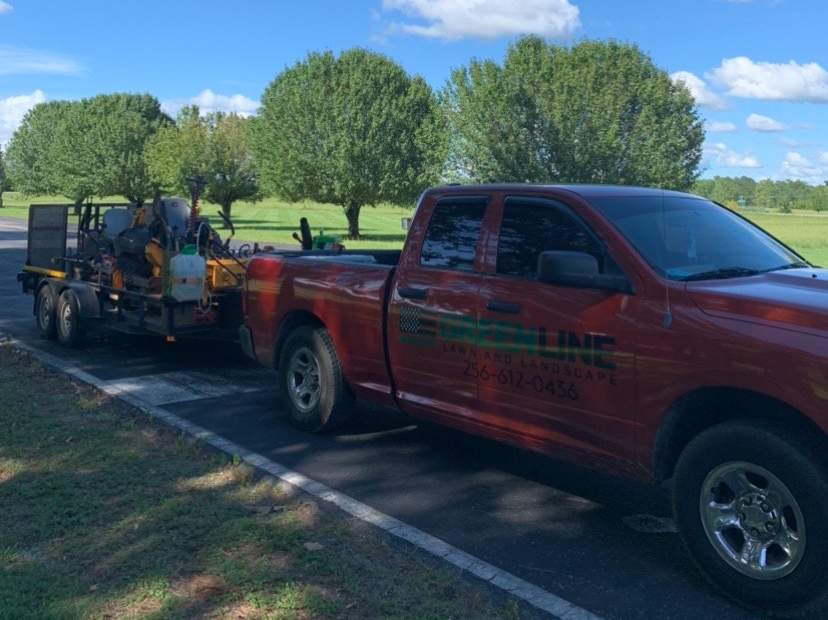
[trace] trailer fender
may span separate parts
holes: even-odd
[[[70,281],[60,281],[59,294],[68,288],[72,289],[78,299],[81,322],[85,324],[84,329],[92,327],[102,316],[100,312],[100,306],[97,293],[95,289],[84,282],[68,280]]]
[[[41,289],[47,286],[51,288],[56,302],[61,291],[66,288],[66,281],[44,277],[40,277],[35,274],[24,274],[32,279],[28,280],[28,287],[27,292],[30,290],[33,298],[32,313],[35,316],[37,312],[37,297]]]

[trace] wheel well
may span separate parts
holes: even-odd
[[[285,316],[280,323],[275,340],[273,351],[274,368],[278,369],[281,352],[285,342],[290,333],[299,327],[306,326],[325,327],[324,323],[315,315],[309,312],[300,310],[292,312]]]
[[[675,466],[682,451],[693,438],[708,428],[722,422],[738,419],[752,419],[783,422],[786,429],[809,441],[815,441],[826,445],[825,433],[800,411],[774,398],[758,393],[740,389],[715,387],[700,389],[680,397],[668,410],[661,423],[654,447],[653,466],[656,479],[662,481],[672,477]]]

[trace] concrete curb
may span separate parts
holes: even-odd
[[[121,400],[174,428],[231,456],[238,455],[239,459],[258,469],[337,507],[359,519],[372,524],[461,569],[505,591],[514,597],[552,615],[560,620],[604,620],[599,617],[545,590],[454,547],[437,538],[336,491],[299,473],[285,467],[157,406],[150,404],[119,388],[109,384],[51,354],[46,353],[11,337],[11,345],[28,352],[40,362]]]

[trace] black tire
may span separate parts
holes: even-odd
[[[676,467],[673,502],[677,527],[688,553],[705,578],[718,590],[741,605],[780,618],[811,617],[828,602],[828,480],[825,463],[807,441],[774,424],[757,421],[735,421],[721,424],[704,431],[685,448]],[[739,557],[752,549],[765,550],[751,557]]]
[[[71,289],[65,289],[60,295],[57,305],[56,316],[57,337],[60,344],[66,347],[71,348],[79,346],[83,340],[84,334],[80,324],[80,308],[79,303],[75,294]]]
[[[50,286],[46,283],[38,292],[35,301],[35,317],[37,330],[41,338],[49,340],[53,340],[57,337],[56,318],[56,298]]]
[[[289,335],[282,349],[279,362],[278,381],[281,399],[288,412],[292,424],[301,430],[313,433],[334,430],[346,422],[352,413],[354,400],[341,368],[340,361],[329,333],[323,328],[299,327]]]

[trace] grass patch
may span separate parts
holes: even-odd
[[[341,207],[310,202],[288,203],[269,198],[258,203],[236,203],[233,207],[233,216],[237,238],[254,241],[298,245],[291,235],[298,230],[300,217],[307,217],[315,236],[321,228],[327,234],[346,236],[347,222]],[[744,215],[802,254],[814,264],[828,266],[828,215],[799,211],[793,214],[763,213],[743,211]],[[393,249],[402,247],[406,236],[400,225],[401,218],[411,215],[413,209],[381,205],[375,208],[366,207],[361,211],[360,224],[364,239],[346,242],[347,247],[355,249],[362,248]],[[4,194],[5,207],[0,210],[0,215],[27,218],[29,203],[64,203],[67,199],[54,196],[23,197],[15,192]],[[203,206],[203,212],[218,223],[217,206],[207,203]],[[123,202],[123,198],[111,197],[112,202]]]
[[[0,347],[0,547],[0,618],[12,620],[74,620],[120,618],[163,620],[198,618],[404,620],[516,618],[515,601],[490,597],[487,590],[429,556],[268,479],[257,480],[236,460],[208,453],[181,440],[177,434],[130,407],[48,369],[8,344]]]
[[[822,266],[828,266],[828,214],[819,214],[815,212],[800,212],[790,214],[774,213],[761,214],[757,213],[746,213],[745,216],[796,250],[812,263]]]

